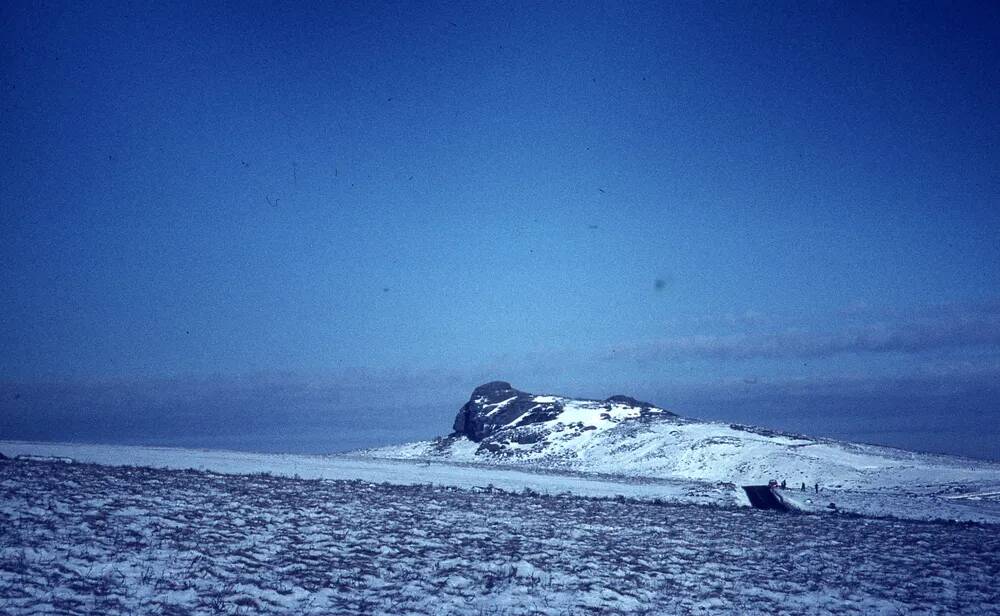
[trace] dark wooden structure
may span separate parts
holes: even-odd
[[[773,510],[788,512],[793,510],[782,498],[778,489],[772,485],[751,485],[743,487],[751,504],[755,508]]]

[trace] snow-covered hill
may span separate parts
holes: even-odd
[[[401,459],[431,459],[509,465],[526,465],[622,475],[746,484],[785,480],[790,487],[814,487],[857,490],[948,485],[950,490],[963,491],[964,485],[1000,483],[1000,465],[994,463],[816,438],[747,426],[686,419],[652,405],[621,395],[602,400],[585,400],[549,395],[535,395],[516,390],[507,382],[495,381],[476,388],[469,401],[460,409],[451,435],[437,440],[369,450],[364,456]]]

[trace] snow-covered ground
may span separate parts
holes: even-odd
[[[525,394],[496,381],[478,388],[455,422],[469,429],[444,439],[335,456],[265,454],[214,450],[0,441],[0,452],[14,459],[0,461],[0,614],[653,614],[983,614],[1000,613],[1000,464],[792,435],[753,427],[688,420],[622,396],[593,401]],[[805,515],[751,510],[740,485],[765,483],[771,479],[788,481],[781,498]]]
[[[629,498],[660,499],[682,502],[728,504],[733,505],[743,502],[741,494],[734,487],[702,482],[645,479],[577,473],[429,461],[391,460],[341,455],[319,456],[315,455],[271,454],[220,450],[12,441],[0,441],[0,452],[10,457],[23,456],[50,457],[107,465],[128,465],[158,468],[206,470],[219,473],[236,474],[264,473],[308,479],[355,480],[403,485],[429,484],[470,489],[493,487],[509,491],[530,490],[546,494],[572,493],[576,495],[600,497],[625,496]]]
[[[174,469],[191,469],[233,474],[265,473],[307,479],[355,480],[402,485],[428,484],[469,489],[492,487],[517,492],[527,489],[538,493],[554,495],[569,493],[580,496],[626,498],[727,506],[749,504],[740,486],[727,482],[591,473],[526,465],[515,466],[461,461],[455,458],[425,458],[391,459],[345,455],[321,456],[128,446],[0,441],[0,452],[10,456],[36,456],[60,458],[106,465],[130,465]],[[791,485],[784,495],[805,511],[824,512],[832,502],[842,511],[872,516],[888,516],[926,520],[942,519],[1000,524],[1000,474],[991,476],[982,471],[963,481],[950,466],[938,475],[925,471],[912,480],[894,485],[887,481],[869,489],[824,486],[818,495],[811,486],[804,492]]]
[[[688,419],[625,396],[615,396],[601,401],[524,393],[499,380],[477,387],[469,401],[459,411],[450,437],[367,450],[358,454],[374,459],[447,462],[495,466],[506,469],[525,468],[580,472],[655,481],[668,480],[722,486],[762,485],[772,480],[787,482],[786,498],[808,512],[830,507],[868,515],[1000,522],[1000,463],[811,437],[750,426]]]
[[[357,481],[335,481],[21,460],[0,462],[0,614],[747,614],[997,614],[1000,603],[1000,533],[986,525],[862,518],[838,515],[790,515],[739,508],[475,491],[428,485],[403,486]]]
[[[502,465],[543,467],[625,475],[746,484],[766,483],[770,478],[786,479],[788,483],[866,490],[925,484],[1000,482],[1000,463],[787,434],[748,426],[670,418],[649,422],[624,421],[624,415],[601,417],[601,403],[589,403],[597,408],[580,408],[586,401],[566,400],[566,410],[555,419],[526,426],[508,428],[489,437],[495,440],[510,433],[516,438],[528,429],[543,437],[528,444],[502,442],[499,454],[492,454],[465,436],[452,437],[367,450],[364,455],[390,459],[432,459]]]

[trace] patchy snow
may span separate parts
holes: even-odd
[[[517,399],[517,396],[512,396],[498,403],[484,405],[484,408],[489,408],[490,410],[485,414],[488,416],[492,416],[499,412],[506,406],[511,402]]]
[[[556,396],[544,395],[540,395],[538,396],[534,396],[533,399],[536,403],[543,404],[549,404],[554,403],[562,399]]]
[[[862,518],[842,515],[790,515],[739,508],[544,495],[423,485],[403,486],[358,481],[293,479],[263,474],[233,475],[197,471],[25,461],[0,462],[0,613],[16,616],[32,614],[542,614],[905,614],[916,613],[995,614],[1000,603],[1000,533],[986,525]]]
[[[435,443],[418,443],[377,451],[378,455],[392,454],[394,458],[354,455],[320,456],[170,448],[0,441],[0,450],[10,455],[32,455],[46,459],[59,458],[109,465],[133,465],[159,468],[204,470],[234,474],[264,473],[308,479],[358,480],[406,485],[429,484],[469,489],[491,487],[511,491],[528,490],[544,494],[570,493],[582,496],[628,498],[729,506],[749,504],[740,486],[744,483],[766,483],[766,479],[741,483],[713,480],[726,474],[698,473],[668,473],[656,474],[622,464],[604,464],[591,466],[520,464],[498,464],[496,459],[474,454],[479,445],[463,438],[453,440],[438,453],[430,449]],[[1000,490],[1000,474],[987,463],[982,468],[950,465],[952,458],[909,453],[887,470],[869,471],[870,484],[840,480],[829,469],[842,469],[831,462],[818,493],[814,490],[815,482],[808,482],[806,491],[799,490],[802,481],[789,481],[785,495],[796,500],[805,511],[825,511],[832,502],[842,511],[877,516],[1000,523],[1000,499],[992,495]],[[873,462],[860,454],[847,452],[847,461],[854,464]],[[713,445],[720,466],[735,464],[720,455],[718,445]],[[736,449],[740,456],[755,450],[751,443]],[[780,471],[772,469],[764,477],[782,478]],[[761,460],[749,459],[746,464],[759,464]],[[680,464],[690,464],[690,459],[682,459]],[[650,449],[659,456],[662,450]]]
[[[232,474],[264,473],[307,479],[359,480],[407,485],[429,484],[465,488],[490,486],[509,491],[529,490],[545,494],[572,493],[578,495],[600,497],[624,496],[631,498],[658,499],[698,503],[738,504],[741,497],[734,487],[701,482],[605,476],[590,474],[450,463],[439,461],[388,460],[344,455],[321,456],[284,454],[267,454],[219,450],[201,450],[174,448],[9,441],[0,441],[0,451],[16,453],[33,452],[42,456],[57,456],[78,461],[108,465],[129,465],[182,470],[190,469]]]

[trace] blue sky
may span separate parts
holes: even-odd
[[[0,382],[0,429],[15,436],[122,440],[202,438],[241,447],[335,449],[440,434],[476,383],[501,377],[531,391],[594,396],[628,393],[687,414],[1000,459],[1000,299],[1000,137],[1000,11],[995,5],[916,3],[905,6],[707,3],[341,3],[307,8],[266,3],[87,6],[14,2],[0,8],[4,45],[0,46],[0,260]]]

